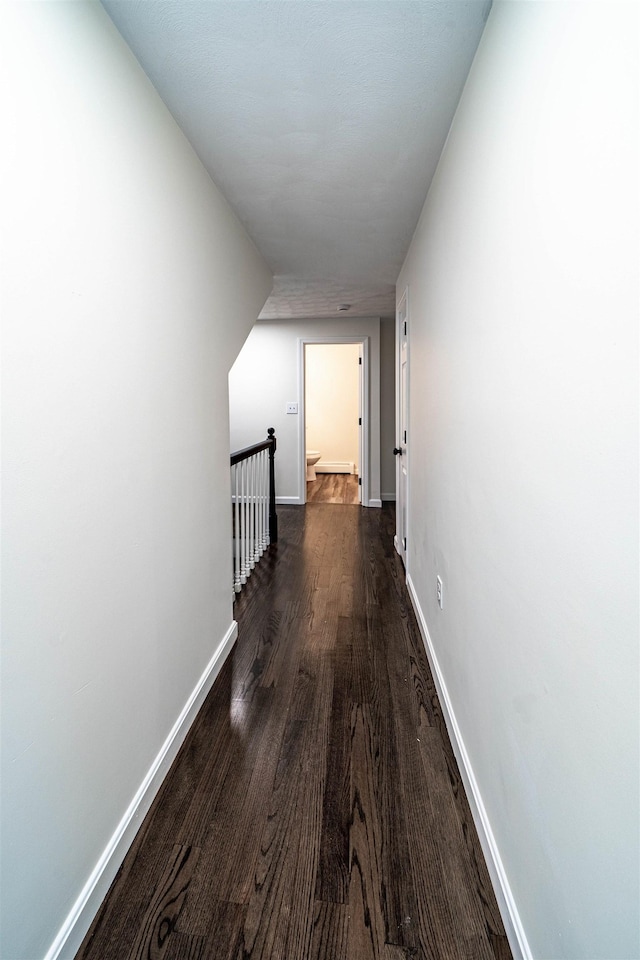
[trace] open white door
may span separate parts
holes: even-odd
[[[397,414],[396,418],[397,428],[396,446],[393,451],[396,456],[396,529],[395,546],[406,567],[408,516],[408,391],[409,363],[407,290],[406,289],[398,306],[397,323],[397,357],[398,361],[397,378]]]

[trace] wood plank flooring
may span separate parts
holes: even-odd
[[[318,473],[316,481],[307,481],[306,488],[306,494],[307,502],[343,504],[359,504],[358,475]]]
[[[394,512],[390,503],[381,509],[314,503],[305,507],[279,507],[280,538],[254,572],[235,605],[240,637],[196,720],[77,956],[79,960],[409,960],[509,960],[510,952],[405,586],[402,566],[393,548]]]

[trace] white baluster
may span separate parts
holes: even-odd
[[[266,454],[265,481],[265,508],[266,512],[265,529],[265,545],[267,548],[270,544],[269,513],[269,471],[270,467],[269,456],[269,452],[267,449]]]
[[[247,579],[246,572],[246,469],[245,471],[246,461],[241,461],[240,465],[240,546],[241,552],[240,575],[241,584],[245,584]]]
[[[265,550],[264,533],[264,475],[265,451],[261,451],[259,455],[259,480],[258,487],[259,509],[259,527],[258,540],[259,554],[261,557]]]
[[[249,541],[250,545],[249,560],[250,571],[255,568],[255,471],[255,458],[253,455],[249,460],[249,476],[250,480],[249,487],[250,491],[249,502],[249,509],[250,513],[249,520]]]
[[[234,592],[239,593],[241,589],[240,574],[240,523],[239,490],[238,466],[237,464],[232,467],[232,489],[234,493]]]
[[[268,503],[269,481],[269,459],[268,452],[266,449],[263,453],[263,532],[262,536],[263,542],[263,550],[267,548],[269,542],[268,535]]]
[[[243,460],[244,478],[244,495],[243,499],[244,507],[244,569],[245,583],[250,575],[250,551],[249,528],[250,517],[249,510],[249,459]]]
[[[258,467],[258,455],[253,457],[253,501],[252,510],[254,527],[253,528],[253,549],[254,567],[259,560],[258,543],[258,525],[257,502]]]
[[[259,548],[259,526],[258,503],[259,469],[259,453],[253,459],[254,480],[253,483],[253,517],[254,521],[253,542],[253,549],[254,565],[258,563],[260,557]]]

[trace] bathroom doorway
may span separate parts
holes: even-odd
[[[366,377],[368,372],[366,338],[329,339],[301,342],[301,366],[303,409],[300,424],[304,432],[301,444],[304,460],[304,487],[306,501],[354,504],[366,503],[368,449],[367,438],[367,402]]]

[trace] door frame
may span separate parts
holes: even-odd
[[[325,336],[304,336],[298,338],[298,386],[299,408],[298,439],[299,463],[298,485],[301,505],[306,503],[306,462],[305,369],[305,345],[324,344],[359,344],[361,348],[362,365],[361,382],[362,409],[361,440],[360,446],[362,451],[359,477],[361,481],[361,505],[369,507],[370,471],[370,441],[369,434],[370,412],[370,369],[369,358],[370,348],[368,335]]]
[[[407,285],[397,303],[396,314],[396,446],[402,450],[402,458],[396,455],[396,531],[393,545],[405,564],[405,574],[409,574],[408,553],[405,545],[407,532],[410,528],[409,505],[410,501],[409,492],[410,481],[409,462],[409,444],[402,438],[402,406],[404,401],[404,422],[409,438],[410,366],[410,334],[409,289]],[[403,387],[401,365],[402,359],[401,355],[403,333],[401,329],[403,308],[406,325],[406,360],[405,397],[402,396]],[[401,477],[402,463],[403,459],[406,472],[406,484],[404,488],[404,503],[401,491]],[[403,509],[405,523],[403,528]]]

